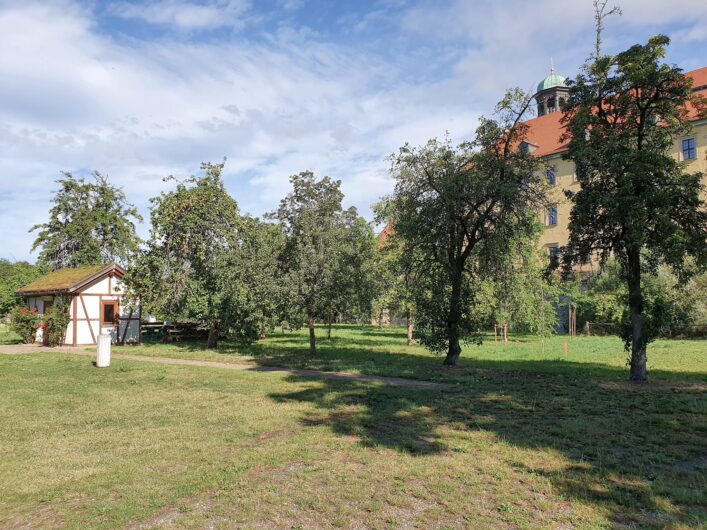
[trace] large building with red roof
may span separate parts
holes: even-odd
[[[564,194],[564,190],[573,190],[579,188],[572,162],[561,158],[567,147],[561,141],[563,130],[561,123],[562,113],[560,109],[568,93],[564,78],[552,72],[540,83],[535,97],[538,108],[538,116],[526,122],[529,127],[527,137],[528,146],[535,155],[543,158],[548,164],[548,181],[554,188],[551,193],[553,204],[541,216],[546,228],[540,239],[540,245],[545,248],[550,256],[556,253],[558,248],[566,244],[569,237],[568,227],[571,204]],[[670,153],[679,160],[686,162],[689,171],[707,173],[707,119],[699,119],[695,108],[689,108],[693,121],[693,129],[687,136],[677,139]],[[693,80],[693,90],[707,97],[707,66],[684,74]],[[591,268],[593,263],[588,263],[585,267]]]

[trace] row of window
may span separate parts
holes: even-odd
[[[559,267],[561,255],[560,251],[560,247],[558,243],[551,243],[545,246],[545,248],[547,251],[550,266],[553,268]],[[583,265],[590,264],[590,256],[588,255],[581,259],[580,263]]]
[[[682,139],[682,160],[686,161],[693,160],[697,158],[696,138],[692,137],[691,138]],[[548,184],[553,186],[557,184],[557,171],[555,166],[551,166],[546,169],[546,179]],[[572,178],[572,183],[577,181],[576,173],[573,173]]]

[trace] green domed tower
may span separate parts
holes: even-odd
[[[565,77],[556,74],[553,66],[551,66],[549,75],[542,80],[538,85],[535,97],[537,103],[538,117],[550,113],[560,111],[566,100],[569,94],[569,90],[567,86]]]

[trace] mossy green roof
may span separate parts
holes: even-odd
[[[56,292],[67,291],[73,286],[97,273],[109,265],[100,264],[98,265],[90,265],[74,268],[66,268],[57,270],[46,275],[24,286],[17,291],[18,294],[29,293]]]

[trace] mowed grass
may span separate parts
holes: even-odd
[[[626,383],[625,353],[616,339],[575,339],[564,358],[561,337],[547,342],[544,355],[534,341],[466,348],[462,365],[452,370],[439,368],[441,359],[404,345],[404,333],[396,329],[335,329],[332,341],[320,340],[318,359],[306,357],[306,336],[296,333],[272,337],[245,350],[226,344],[222,353],[202,352],[198,345],[149,345],[115,350],[138,354],[233,360],[379,373],[454,380],[459,384],[444,392],[393,387],[354,381],[321,380],[284,374],[163,365],[115,360],[109,369],[95,369],[89,359],[50,352],[0,357],[0,448],[0,527],[5,527],[264,528],[699,528],[707,524],[707,379],[704,341],[666,341],[652,345],[652,381],[645,386]]]
[[[628,376],[627,361],[628,353],[624,351],[623,343],[618,337],[575,337],[572,341],[566,336],[556,335],[546,338],[544,346],[536,336],[512,336],[507,346],[487,335],[481,346],[465,344],[458,367],[452,369],[441,367],[443,357],[429,352],[417,344],[406,346],[404,328],[342,325],[334,327],[329,339],[325,327],[317,328],[317,355],[309,355],[307,330],[274,332],[264,340],[248,345],[225,341],[220,343],[218,351],[207,350],[204,343],[173,343],[151,342],[136,346],[117,347],[114,351],[133,354],[242,363],[248,361],[262,365],[350,372],[466,383],[469,371],[484,369],[496,371],[519,370],[524,372],[561,373],[572,375],[579,369],[583,377],[590,376],[622,380]],[[690,373],[698,376],[707,374],[707,340],[659,340],[649,344],[648,365],[652,379],[679,379]]]
[[[10,330],[6,324],[0,324],[0,346],[5,345],[16,344],[21,343],[21,339],[19,335]]]

